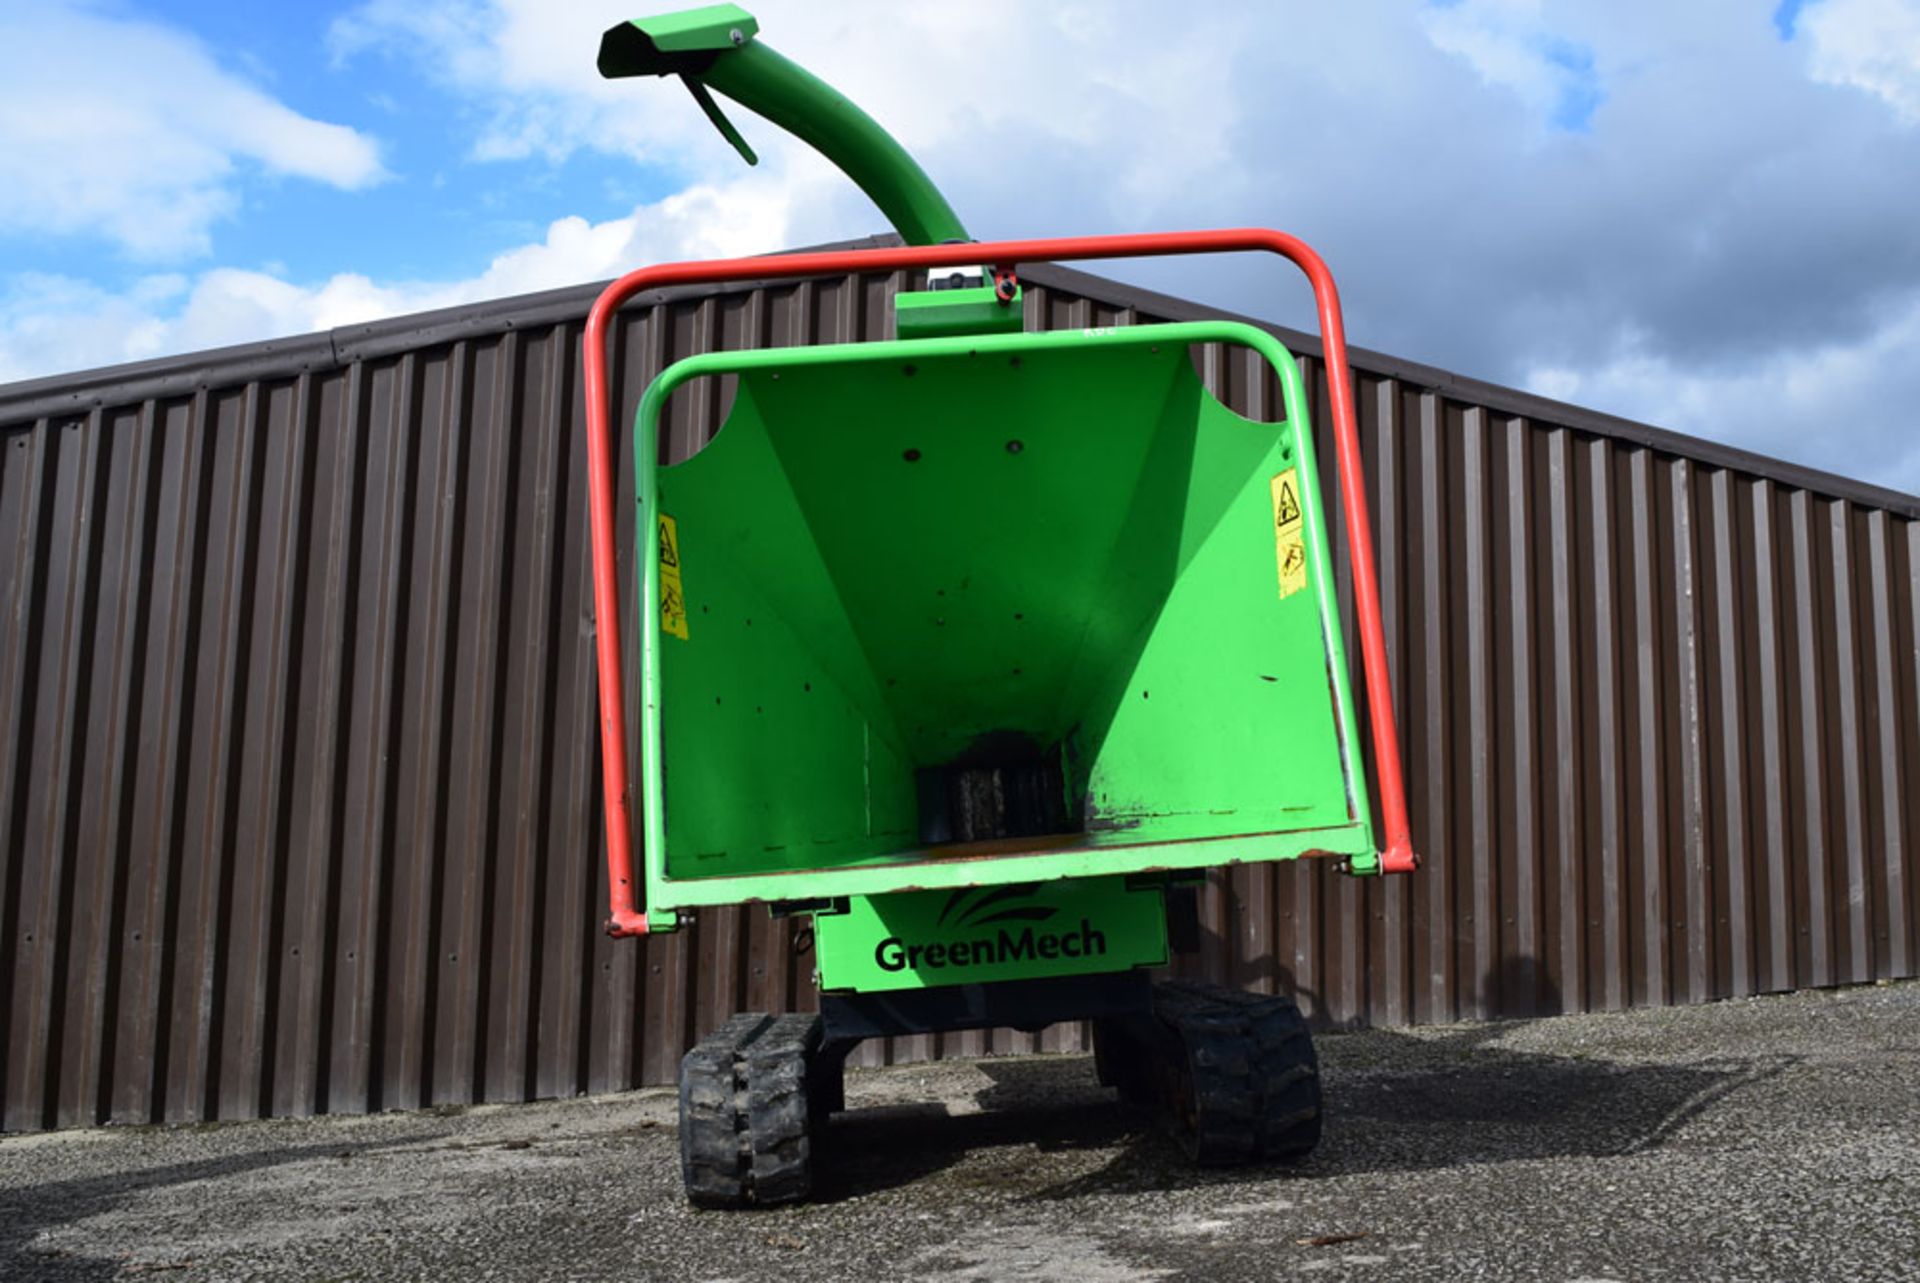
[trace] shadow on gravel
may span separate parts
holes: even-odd
[[[1593,1056],[1516,1051],[1496,1044],[1520,1022],[1507,1021],[1422,1038],[1389,1029],[1319,1036],[1327,1127],[1318,1151],[1294,1166],[1199,1170],[1192,1167],[1147,1116],[1126,1109],[1095,1082],[1091,1058],[979,1063],[994,1084],[978,1097],[985,1114],[949,1116],[941,1105],[864,1110],[837,1117],[830,1129],[827,1199],[851,1197],[932,1177],[1004,1146],[1007,1163],[967,1162],[968,1179],[1037,1201],[1117,1192],[1228,1186],[1287,1176],[1297,1179],[1443,1169],[1475,1164],[1628,1155],[1655,1149],[1708,1110],[1787,1071],[1796,1061],[1784,1056],[1727,1056],[1681,1064],[1624,1064]],[[1098,1169],[1045,1185],[1044,1166],[1021,1160],[1025,1145],[1048,1151],[1116,1150]]]
[[[1133,1142],[1150,1123],[1120,1108],[1112,1092],[1097,1085],[1090,1056],[1058,1059],[976,1063],[993,1083],[975,1098],[986,1112],[953,1115],[939,1102],[857,1109],[834,1117],[825,1137],[825,1162],[817,1167],[815,1201],[831,1202],[907,1185],[959,1167],[970,1155],[1003,1148],[1026,1157],[1030,1145],[1044,1154],[1108,1149]],[[1004,1184],[1004,1175],[991,1165],[973,1178],[983,1184]]]
[[[137,1170],[127,1170],[9,1190],[0,1195],[0,1280],[29,1279],[63,1283],[86,1283],[123,1277],[128,1268],[124,1259],[50,1252],[33,1245],[41,1231],[106,1213],[147,1192],[199,1181],[238,1177],[290,1163],[319,1159],[343,1161],[379,1150],[406,1145],[427,1137],[423,1134],[369,1145],[342,1143],[277,1148]],[[147,1264],[146,1270],[172,1270],[181,1264]]]

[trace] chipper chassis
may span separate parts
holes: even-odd
[[[1305,1020],[1291,999],[1187,981],[1152,984],[1148,1009],[1131,1015],[1109,1015],[1093,1020],[1096,1071],[1102,1085],[1116,1088],[1121,1101],[1149,1113],[1198,1166],[1227,1166],[1303,1158],[1317,1145],[1322,1127],[1317,1059]],[[811,1194],[829,1116],[844,1107],[843,1066],[854,1040],[825,1038],[833,1000],[827,1014],[738,1014],[704,1039],[683,1058],[678,1083],[682,1172],[689,1201],[706,1208],[769,1205],[803,1200]]]
[[[1191,888],[1212,866],[1320,858],[1355,876],[1414,870],[1350,373],[1335,283],[1315,251],[1288,234],[1257,228],[976,243],[913,158],[857,107],[761,43],[752,15],[725,4],[621,24],[602,40],[603,76],[677,75],[731,144],[754,157],[713,96],[729,97],[818,147],[875,201],[905,245],[642,267],[608,286],[591,308],[582,342],[611,935],[678,931],[697,910],[755,903],[810,920],[819,1014],[734,1016],[699,1042],[680,1068],[680,1134],[687,1196],[707,1207],[793,1202],[812,1193],[850,1049],[866,1038],[1089,1021],[1100,1081],[1157,1118],[1197,1164],[1295,1160],[1320,1140],[1320,1081],[1308,1027],[1290,999],[1151,977],[1198,940]],[[1268,329],[1229,320],[1032,330],[1017,273],[1023,263],[1250,251],[1288,258],[1314,287],[1364,685],[1365,723],[1356,712],[1302,365]],[[646,383],[633,418],[634,487],[617,517],[610,347],[653,350],[655,341],[614,340],[624,303],[678,287],[823,277],[890,282],[891,339],[696,355],[675,362]],[[1239,348],[1279,393],[1282,418],[1257,423],[1228,408],[1200,380],[1195,352]],[[688,458],[662,459],[669,396],[701,377],[729,390],[723,428]],[[634,521],[640,644],[623,653],[616,525]],[[640,771],[629,773],[625,663],[636,664]]]

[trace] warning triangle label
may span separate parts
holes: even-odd
[[[661,629],[665,634],[688,640],[687,612],[677,548],[677,527],[673,518],[662,513],[659,518],[657,544],[658,552]]]
[[[1301,512],[1291,477],[1281,481],[1276,506],[1276,525],[1284,526],[1297,522],[1301,519]]]
[[[1270,487],[1279,574],[1279,595],[1283,600],[1306,587],[1308,575],[1305,551],[1303,514],[1299,498],[1297,470],[1289,467],[1271,478]]]

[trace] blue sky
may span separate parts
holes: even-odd
[[[1920,488],[1920,17],[1920,0],[1693,0],[1678,6],[1491,0],[1334,5],[1296,0],[1184,6],[1146,0],[976,0],[965,7],[863,0],[752,3],[765,39],[846,91],[907,142],[980,237],[1262,223],[1298,232],[1322,248],[1341,280],[1358,344],[1918,492]],[[597,79],[592,66],[599,30],[631,14],[631,0],[370,0],[282,5],[146,0],[18,0],[0,7],[0,382],[605,278],[646,260],[771,250],[882,230],[880,215],[824,164],[759,120],[735,113],[764,160],[750,171],[718,140],[677,85]],[[1148,284],[1304,327],[1305,294],[1279,276],[1229,264],[1113,268]]]

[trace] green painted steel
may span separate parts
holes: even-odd
[[[867,992],[1109,972],[1166,963],[1168,955],[1163,892],[1156,886],[1130,888],[1124,876],[966,888],[853,898],[847,911],[814,915],[814,953],[822,990]]]
[[[973,287],[898,293],[895,297],[895,336],[901,339],[935,338],[966,334],[1005,333],[1020,332],[1023,324],[1022,294],[1016,287],[1010,299],[1002,301],[993,285]]]
[[[751,149],[705,92],[706,87],[730,98],[819,150],[863,190],[910,245],[971,240],[954,210],[916,161],[875,121],[843,95],[756,39],[757,22],[738,6],[723,5],[635,20],[611,29],[604,35],[597,67],[605,77],[679,74],[709,117],[749,163],[755,163]]]
[[[626,24],[647,37],[647,42],[656,54],[711,52],[729,49],[755,36],[758,31],[758,20],[737,4],[718,4],[636,19]],[[642,48],[633,51],[623,63],[616,64],[621,70],[600,69],[603,75],[661,74],[667,70],[680,71],[681,67],[641,62],[646,50]]]
[[[719,58],[705,78],[711,87],[812,145],[850,177],[870,198],[910,245],[971,240],[957,214],[922,168],[898,142],[854,103],[763,43],[751,42]]]
[[[660,470],[649,445],[639,449],[639,517],[647,531],[662,514],[674,523],[674,566],[643,558],[643,602],[674,592],[670,633],[656,608],[642,616],[642,804],[649,925],[671,930],[677,908],[753,900],[786,901],[1077,877],[1337,852],[1367,873],[1375,858],[1303,391],[1296,362],[1272,337],[1239,323],[1205,323],[704,354],[673,366],[646,391],[635,423],[640,443],[652,443],[667,395],[691,377],[737,374],[734,410],[713,443],[683,464]],[[1009,740],[1059,761],[1072,831],[1043,838],[942,848],[921,843],[916,773]],[[1189,344],[1241,343],[1265,355],[1281,376],[1286,423],[1252,424],[1213,400],[1193,372]],[[1298,590],[1283,596],[1273,479],[1297,482]]]

